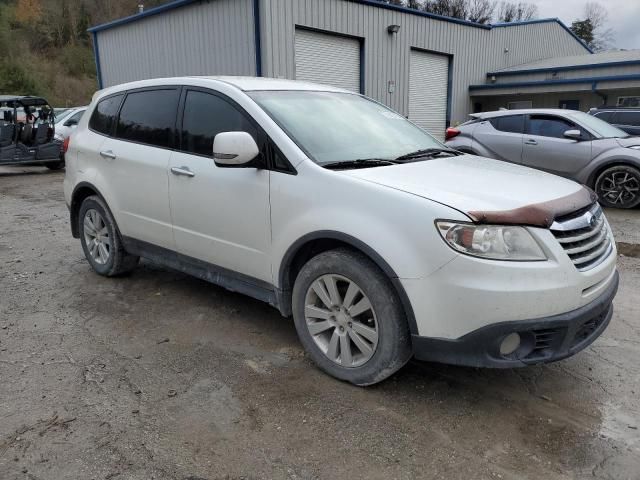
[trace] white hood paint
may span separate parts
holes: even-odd
[[[349,170],[342,172],[351,176],[436,201],[464,212],[481,210],[486,211],[495,211],[510,210],[536,203],[553,200],[573,194],[582,188],[580,184],[558,176],[521,166],[471,155],[434,159],[393,166]]]

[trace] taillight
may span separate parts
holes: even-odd
[[[66,153],[68,151],[70,139],[70,136],[68,136],[64,139],[63,144],[63,149],[62,147],[63,153]]]
[[[461,133],[460,130],[457,129],[452,127],[450,127],[446,129],[445,135],[445,139],[446,141],[451,139],[455,137]]]

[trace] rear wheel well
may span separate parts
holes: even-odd
[[[279,306],[282,313],[287,316],[291,315],[291,303],[293,286],[299,273],[304,265],[312,258],[321,253],[339,248],[344,248],[359,252],[373,262],[389,279],[399,299],[408,322],[411,333],[417,334],[417,326],[414,314],[409,299],[396,274],[383,258],[372,249],[362,242],[352,237],[334,232],[328,232],[328,236],[317,236],[312,235],[306,240],[301,238],[297,245],[292,246],[285,256],[279,274],[279,293],[280,297]]]
[[[88,197],[94,195],[101,196],[95,189],[88,185],[84,185],[77,188],[74,192],[71,200],[70,211],[70,219],[72,234],[74,238],[79,238],[80,235],[77,218],[83,201]]]

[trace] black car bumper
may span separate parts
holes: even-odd
[[[539,319],[497,323],[483,327],[454,340],[416,336],[412,336],[414,355],[416,359],[421,360],[476,367],[509,368],[557,361],[571,356],[590,345],[607,327],[612,316],[613,310],[612,302],[617,292],[619,277],[617,272],[604,293],[592,302],[578,309],[562,314]],[[506,355],[500,354],[500,343],[511,333],[517,333],[520,338],[520,345],[513,353]]]

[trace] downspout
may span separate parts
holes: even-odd
[[[103,84],[99,52],[99,47],[98,43],[97,32],[92,32],[93,40],[94,57],[96,66],[96,71],[99,90],[103,88]]]
[[[608,100],[608,96],[597,89],[598,82],[594,81],[592,84],[592,92],[601,98],[603,102],[602,105],[607,105]]]
[[[260,23],[261,19],[260,10],[260,0],[254,0],[253,3],[254,25],[255,58],[256,66],[256,77],[263,77],[262,68],[262,62],[261,39],[261,32]]]

